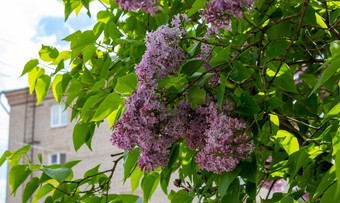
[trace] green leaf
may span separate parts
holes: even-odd
[[[340,112],[340,103],[339,103],[336,105],[328,112],[327,113],[324,117],[322,121],[322,122],[326,122],[326,121],[330,120],[330,119],[338,116]]]
[[[319,68],[325,67],[325,66],[330,63],[330,65],[326,67],[325,71],[322,74],[317,83],[312,91],[309,95],[309,96],[313,94],[316,90],[336,73],[340,66],[340,57],[335,57],[331,59],[328,59],[326,63],[322,65],[323,66]]]
[[[68,1],[64,1],[65,7],[65,12],[64,10],[65,16],[65,23],[71,13],[80,5],[80,1],[74,1],[66,0]]]
[[[139,149],[135,149],[134,151],[130,152],[126,152],[127,155],[125,160],[124,158],[124,176],[123,181],[124,183],[133,171],[136,166],[137,166],[137,162],[139,155]]]
[[[29,168],[29,165],[27,164],[25,165],[16,165],[11,168],[9,174],[9,184],[12,191],[11,195],[12,193],[15,197],[16,191],[20,185],[24,183],[24,182],[31,173],[32,172]]]
[[[169,166],[164,167],[161,171],[160,176],[160,184],[162,191],[163,189],[164,194],[168,194],[167,190],[168,188],[169,183],[171,175],[172,170],[171,166],[169,169]]]
[[[59,53],[57,49],[53,47],[49,46],[45,46],[43,44],[39,52],[39,54],[40,58],[44,61],[49,62],[53,61],[58,57]]]
[[[204,104],[206,97],[206,93],[204,89],[200,89],[200,87],[196,85],[195,85],[191,87],[188,92],[188,97],[190,101],[191,104],[194,105],[200,105]]]
[[[333,165],[326,173],[323,177],[316,190],[316,191],[311,199],[311,202],[314,202],[328,187],[332,184],[333,184],[336,179],[336,165]],[[337,185],[336,183],[335,185]]]
[[[135,191],[138,188],[140,180],[144,173],[143,173],[137,166],[131,174],[130,177],[131,189],[131,193]]]
[[[247,68],[245,68],[242,62],[238,60],[237,60],[232,63],[234,68],[235,68],[234,72],[231,73],[230,76],[234,81],[241,82],[249,78],[251,75],[253,71],[251,69]]]
[[[71,173],[71,169],[64,167],[54,169],[52,168],[44,168],[43,166],[42,171],[46,172],[45,173],[45,174],[52,178],[56,180],[60,183],[64,181]]]
[[[60,105],[61,98],[62,100],[63,92],[62,83],[63,75],[59,74],[57,75],[56,75],[53,81],[52,86],[53,93],[56,100]]]
[[[30,92],[31,95],[36,86],[37,80],[37,78],[44,74],[45,72],[45,70],[41,68],[37,67],[34,68],[29,72],[28,76],[28,80]]]
[[[80,160],[72,160],[74,161],[70,161],[62,165],[64,166],[62,167],[71,168],[73,167],[82,161]]]
[[[124,110],[123,105],[120,105],[117,109],[112,112],[108,117],[107,115],[108,121],[110,126],[113,126],[115,122],[119,119],[121,115]]]
[[[260,107],[259,107],[251,96],[247,93],[243,93],[240,95],[241,105],[242,106],[237,107],[236,112],[240,113],[241,114],[248,115],[252,115],[258,113],[260,111]]]
[[[16,151],[12,152],[12,154],[9,158],[8,161],[10,166],[12,167],[18,164],[20,160],[22,157],[22,155],[27,154],[27,152],[30,150],[31,146],[29,145],[27,145],[23,147]]]
[[[194,73],[200,68],[201,68],[204,63],[204,60],[202,60],[194,58],[194,59],[189,60],[185,63],[182,65],[181,69],[181,73],[185,74],[189,76],[190,76]]]
[[[42,198],[53,190],[54,190],[54,187],[48,184],[46,184],[39,188],[35,195],[35,196],[32,202],[34,203],[41,199]]]
[[[164,25],[168,23],[169,21],[169,15],[164,13],[157,13],[155,17],[155,21],[158,26]]]
[[[224,172],[222,175],[218,176],[217,180],[218,190],[220,194],[221,198],[223,198],[226,193],[227,192],[230,185],[239,174],[242,168],[241,167],[237,167],[235,170],[228,172]]]
[[[104,29],[104,32],[108,34],[108,37],[109,35],[111,39],[115,40],[123,36],[123,35],[118,28],[116,24],[115,24],[111,21],[107,23]]]
[[[84,68],[84,70],[83,74],[81,78],[81,82],[88,85],[93,85],[95,80],[94,79],[90,71],[86,68]]]
[[[81,31],[79,30],[67,36],[66,38],[62,39],[62,40],[70,42],[77,39],[78,37],[81,33]]]
[[[137,87],[137,76],[135,73],[131,73],[129,74],[124,76],[117,79],[117,83],[115,87],[115,92],[120,93],[118,94],[123,94],[128,95],[133,93],[133,92]]]
[[[51,81],[51,77],[47,75],[42,75],[37,79],[37,83],[35,88],[37,99],[37,104],[38,106],[41,102],[46,96],[49,90]]]
[[[222,202],[234,203],[238,203],[240,202],[239,200],[240,186],[240,182],[238,178],[236,178],[231,184],[229,188],[230,188],[226,194],[222,199]]]
[[[33,178],[27,183],[23,193],[22,202],[25,203],[26,203],[33,194],[37,189],[39,186],[39,178],[35,177]]]
[[[0,168],[3,164],[7,159],[7,158],[11,156],[12,154],[10,151],[6,150],[2,155],[0,159]]]
[[[213,67],[224,63],[224,64],[229,61],[230,61],[230,55],[231,45],[228,46],[222,49],[214,49],[213,56],[210,61],[209,64]]]
[[[39,152],[37,156],[40,163],[41,165],[42,163],[42,154],[40,153]]]
[[[339,149],[336,153],[335,158],[336,172],[336,176],[338,181],[337,182],[337,186],[336,195],[338,196],[340,193],[340,180],[339,182],[340,178],[340,151]]]
[[[109,202],[116,203],[133,203],[137,202],[137,201],[139,198],[139,196],[128,194],[122,194],[116,195],[115,193],[115,195],[111,197],[113,198],[108,197]],[[106,200],[104,197],[102,200],[102,203],[106,202]]]
[[[59,68],[59,63],[60,65],[61,61],[65,61],[71,58],[71,52],[69,51],[64,51],[60,52],[58,56],[50,65],[58,65]]]
[[[296,199],[295,201],[294,198],[290,197],[291,196],[287,196],[283,198],[282,199],[280,202],[281,203],[297,203]]]
[[[280,139],[280,143],[287,153],[289,155],[290,155],[295,152],[299,150],[299,144],[297,138],[293,135],[287,131],[283,130],[279,130],[276,135],[275,138],[276,139]]]
[[[339,191],[339,184],[334,184],[328,188],[322,197],[320,203],[335,203],[339,201],[340,197],[338,192],[336,191]]]
[[[83,63],[85,63],[89,60],[90,60],[93,55],[95,54],[97,49],[95,45],[91,44],[89,45],[84,48],[83,55]]]
[[[269,44],[266,50],[267,55],[271,58],[274,58],[283,55],[287,48],[290,43],[289,41],[283,39],[279,39]]]
[[[77,36],[75,40],[74,38],[71,42],[71,48],[72,50],[77,49],[82,49],[86,47],[87,45],[94,44],[96,39],[93,31],[91,30],[88,30],[78,35]]]
[[[279,88],[285,91],[290,92],[297,93],[295,82],[288,65],[287,64],[283,64],[280,69],[274,80],[273,84]],[[268,63],[267,74],[269,76],[273,78],[277,70],[276,63]]]
[[[141,185],[142,191],[143,189],[143,202],[147,203],[151,198],[152,195],[156,189],[158,185],[159,179],[159,174],[155,172],[150,173],[146,174],[142,180]]]
[[[90,124],[81,122],[76,124],[73,130],[73,142],[75,151],[78,151],[82,145],[84,145],[87,141],[91,139],[93,135],[90,130],[89,127],[89,125]]]
[[[171,203],[191,203],[193,199],[193,196],[189,195],[188,191],[180,190],[174,194],[171,200]]]
[[[331,41],[330,47],[330,51],[333,57],[339,55],[340,53],[340,40],[336,40],[332,42]]]
[[[114,111],[118,109],[123,103],[123,99],[117,94],[113,92],[114,93],[112,93],[104,99],[104,100],[99,106],[97,110],[91,120],[92,121],[100,121],[104,119],[108,116]]]
[[[114,40],[116,41],[115,42],[118,44],[130,44],[139,45],[143,45],[146,44],[142,41],[131,39],[126,39],[118,38]]]
[[[32,59],[26,63],[24,67],[23,71],[20,77],[29,72],[39,64],[39,61],[36,59]]]
[[[108,11],[99,11],[97,14],[97,18],[98,22],[107,23],[111,18],[112,17],[113,17],[112,13],[111,13]]]
[[[54,72],[51,74],[51,78],[52,77],[55,75],[61,70],[65,68],[64,65],[64,60],[61,60],[58,65]]]
[[[197,0],[195,1],[194,2],[194,3],[191,8],[188,12],[188,17],[189,17],[196,13],[197,12],[199,11],[197,10],[204,8],[204,4],[208,1],[206,0]]]

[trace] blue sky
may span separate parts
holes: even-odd
[[[55,46],[60,51],[68,49],[69,44],[60,40],[78,30],[90,29],[94,24],[97,11],[104,9],[101,4],[92,2],[91,5],[92,20],[84,12],[80,12],[79,16],[75,17],[74,12],[66,23],[64,21],[64,9],[62,1],[54,0],[16,0],[14,1],[3,1],[0,8],[0,74],[0,92],[3,91],[26,87],[28,87],[27,76],[19,77],[26,62],[33,58],[38,58],[38,54],[41,44]],[[0,155],[7,149],[9,118],[0,105]],[[0,169],[0,203],[5,203],[5,187],[7,166],[3,165]],[[3,103],[7,104],[7,99],[3,96],[0,98]]]

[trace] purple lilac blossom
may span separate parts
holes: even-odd
[[[300,79],[300,75],[301,75],[306,71],[308,67],[305,66],[301,68],[301,70],[294,74],[295,81],[295,85],[296,84],[302,83],[302,79]]]
[[[159,95],[162,92],[157,92],[157,86],[158,82],[168,75],[174,73],[186,59],[186,55],[178,45],[178,34],[183,32],[177,27],[171,28],[167,26],[161,26],[154,33],[149,33],[146,39],[146,45],[147,49],[140,63],[135,67],[139,82],[136,90],[125,102],[125,107],[126,111],[123,115],[121,119],[116,122],[113,133],[111,137],[111,142],[116,146],[124,150],[133,151],[135,146],[140,147],[140,156],[138,160],[138,166],[147,172],[154,170],[158,167],[164,167],[168,162],[169,149],[176,140],[180,139],[186,129],[184,126],[186,118],[186,112],[183,111],[183,107],[180,105],[172,110],[166,107],[165,103],[160,101]]]
[[[221,29],[230,29],[230,15],[239,18],[243,17],[243,14],[242,7],[245,7],[249,9],[252,3],[256,1],[257,0],[215,0],[205,3],[207,10],[200,10],[199,12],[201,13],[201,17],[205,19],[207,24],[211,24],[210,30],[216,33],[218,33],[220,28]],[[226,13],[227,10],[229,14]]]
[[[273,180],[268,182],[269,181],[265,181],[262,187],[268,190],[270,190],[271,186],[272,187],[271,191],[274,192],[284,192],[284,180],[282,179],[277,179],[272,188]]]
[[[138,167],[145,171],[149,172],[160,167],[165,167],[169,160],[168,156],[173,143],[185,136],[189,148],[193,150],[200,150],[196,157],[196,160],[200,168],[220,173],[233,170],[240,161],[247,158],[253,150],[253,142],[248,142],[249,137],[241,132],[246,128],[246,124],[239,119],[230,117],[229,112],[233,109],[229,102],[223,106],[222,112],[216,102],[213,102],[211,98],[207,98],[206,105],[192,109],[188,100],[181,101],[179,104],[171,109],[166,107],[166,102],[161,100],[161,96],[164,90],[157,89],[158,82],[169,75],[174,75],[186,59],[186,55],[178,45],[179,41],[179,35],[184,34],[184,31],[180,29],[180,17],[176,17],[172,24],[176,27],[161,26],[154,33],[149,33],[145,40],[147,49],[140,63],[135,66],[136,73],[138,77],[138,85],[136,90],[125,102],[125,107],[126,111],[123,115],[121,119],[116,122],[113,133],[111,137],[111,142],[116,146],[124,150],[133,151],[136,147],[140,147],[140,156],[138,160]]]
[[[186,59],[186,55],[183,51],[178,45],[179,41],[179,35],[185,32],[178,27],[171,28],[167,26],[161,26],[154,32],[149,33],[145,40],[147,49],[143,56],[142,60],[139,64],[135,66],[136,73],[138,77],[138,81],[143,84],[147,84],[156,87],[158,82],[163,79],[170,74],[174,73]]]
[[[305,193],[302,197],[304,201],[309,201],[309,194],[310,193],[306,192]]]
[[[192,144],[187,147],[192,148],[194,147],[200,150],[196,156],[195,159],[200,168],[220,174],[225,171],[228,172],[234,170],[239,162],[249,157],[254,148],[253,141],[248,142],[249,138],[244,132],[247,126],[245,122],[237,118],[231,118],[224,111],[220,111],[218,104],[214,102],[210,102],[209,104],[196,109],[198,109],[195,116],[205,118],[205,121],[199,121],[205,124],[205,128],[202,134],[196,134],[196,136],[186,136],[187,143],[192,143],[201,141],[201,143],[194,145]],[[192,123],[195,127],[198,122],[190,122],[189,127]],[[192,137],[194,137],[196,141],[191,141]],[[199,120],[196,117],[194,121]]]
[[[129,11],[141,9],[141,10],[154,16],[156,15],[156,11],[160,9],[161,8],[157,5],[158,1],[158,0],[154,1],[156,0],[116,0],[116,3],[119,4],[122,10],[127,10]]]

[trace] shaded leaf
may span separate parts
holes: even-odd
[[[31,173],[32,172],[29,168],[28,164],[26,165],[16,165],[11,168],[9,174],[9,184],[12,191],[11,195],[12,193],[15,197],[16,191],[20,185],[24,183],[24,182]]]
[[[25,203],[26,203],[33,194],[37,189],[39,186],[39,178],[35,177],[33,178],[27,183],[23,193],[22,202]]]
[[[52,178],[56,180],[60,183],[64,181],[71,173],[71,169],[64,167],[53,169],[55,168],[44,168],[43,166],[42,171],[47,175]]]

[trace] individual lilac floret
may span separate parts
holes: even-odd
[[[230,29],[230,15],[235,16],[233,17],[239,18],[243,17],[243,13],[242,9],[243,7],[250,8],[251,4],[257,0],[214,0],[206,3],[205,4],[207,10],[200,10],[199,12],[201,13],[201,17],[205,19],[207,24],[211,24],[211,25],[210,29],[217,34],[219,29]]]
[[[205,119],[205,124],[202,120],[201,123],[204,123],[205,129],[202,134],[196,134],[196,136],[186,136],[187,143],[192,143],[201,141],[201,143],[194,145],[192,144],[187,147],[191,148],[196,147],[200,150],[195,158],[200,168],[220,174],[225,171],[227,172],[234,170],[239,162],[249,157],[254,148],[253,141],[248,142],[249,138],[243,131],[247,128],[246,123],[239,119],[229,117],[225,111],[220,111],[218,104],[211,102],[210,104],[197,108],[197,113],[195,116],[201,117]],[[196,118],[190,124],[198,125],[195,122]],[[191,140],[193,137],[194,141]]]
[[[160,9],[161,8],[157,5],[158,1],[152,0],[116,0],[116,3],[119,4],[122,10],[127,10],[129,11],[141,9],[141,10],[154,16],[156,15],[156,11]]]

